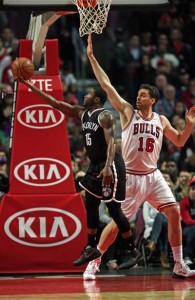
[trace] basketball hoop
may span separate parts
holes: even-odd
[[[92,33],[93,32],[98,34],[102,34],[103,29],[106,25],[108,14],[112,0],[72,0],[72,1],[77,7],[79,13],[80,19],[80,25],[79,32],[80,36],[81,36]]]

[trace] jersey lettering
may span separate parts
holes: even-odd
[[[91,122],[84,122],[82,125],[83,130],[86,129],[90,129],[94,131],[98,131],[97,130],[99,127],[99,125],[95,123]]]
[[[122,131],[122,137],[123,141],[122,146],[122,151],[123,157],[125,161],[127,173],[134,174],[143,175],[151,172],[157,168],[157,162],[159,158],[160,152],[162,146],[163,132],[163,128],[161,120],[158,114],[154,112],[149,119],[145,119],[140,116],[136,109],[129,125]]]
[[[144,144],[144,139],[145,138],[141,137],[139,139],[140,144],[138,150],[139,151],[144,151],[144,150],[148,152],[153,152],[154,148],[154,146],[155,140],[152,138],[148,138],[146,139],[145,148],[143,144]]]
[[[85,133],[86,143],[87,146],[91,146],[92,144],[91,134],[89,133],[87,133],[86,135]]]
[[[146,123],[134,123],[134,126],[133,135],[135,135],[139,133],[142,133],[151,134],[157,138],[159,138],[160,130],[160,128],[152,124]]]

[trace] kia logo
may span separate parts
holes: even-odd
[[[37,129],[46,129],[54,127],[59,125],[64,119],[64,114],[63,114],[59,111],[52,108],[48,105],[44,105],[41,104],[37,105],[33,105],[26,107],[19,111],[18,115],[17,116],[18,121],[23,125],[30,128]]]
[[[27,185],[44,187],[59,184],[64,181],[68,178],[70,174],[70,170],[69,166],[65,163],[59,160],[51,158],[32,158],[34,159],[30,159],[23,161],[16,166],[14,170],[14,176],[21,182]]]
[[[9,238],[18,243],[21,244],[32,247],[52,247],[61,245],[69,242],[78,236],[81,231],[81,222],[76,216],[69,212],[61,209],[46,207],[41,207],[37,208],[33,208],[24,210],[16,213],[10,216],[5,223],[4,228],[5,232]]]

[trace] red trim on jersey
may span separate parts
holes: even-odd
[[[125,131],[128,126],[129,126],[132,121],[135,114],[135,110],[134,110],[132,115],[129,121],[126,126],[121,130],[124,131]]]
[[[144,118],[144,117],[140,115],[139,111],[136,112],[139,114],[140,118],[141,118],[146,121],[149,121],[153,119],[154,117],[154,113],[152,111],[152,114],[150,118]]]
[[[159,119],[162,125],[163,130],[164,130],[162,118],[162,115],[157,114],[159,117]]]
[[[134,170],[127,170],[126,168],[126,173],[132,175],[141,175],[139,176],[143,175],[147,175],[152,173],[156,171],[158,169],[156,168],[148,172],[146,170],[146,173],[135,173],[138,171]]]
[[[159,206],[158,207],[159,212],[160,212],[165,208],[173,206],[177,206],[176,202],[172,202],[164,204],[163,204]]]

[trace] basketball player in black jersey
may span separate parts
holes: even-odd
[[[116,123],[114,118],[110,111],[102,108],[107,98],[106,93],[100,88],[94,88],[90,90],[84,98],[83,106],[75,105],[73,106],[67,103],[61,101],[57,101],[54,97],[40,90],[29,81],[19,80],[28,87],[47,103],[67,116],[80,120],[82,126],[84,143],[90,162],[87,172],[80,182],[81,187],[85,189],[86,193],[86,208],[87,216],[88,242],[84,250],[81,255],[73,264],[77,266],[81,265],[99,257],[102,255],[97,248],[96,239],[97,230],[99,222],[99,205],[102,200],[106,203],[109,213],[117,225],[130,251],[132,250],[134,254],[132,258],[132,268],[142,256],[135,247],[133,239],[131,235],[130,226],[129,222],[121,210],[121,204],[125,199],[126,172],[124,162],[121,154],[115,151]]]

